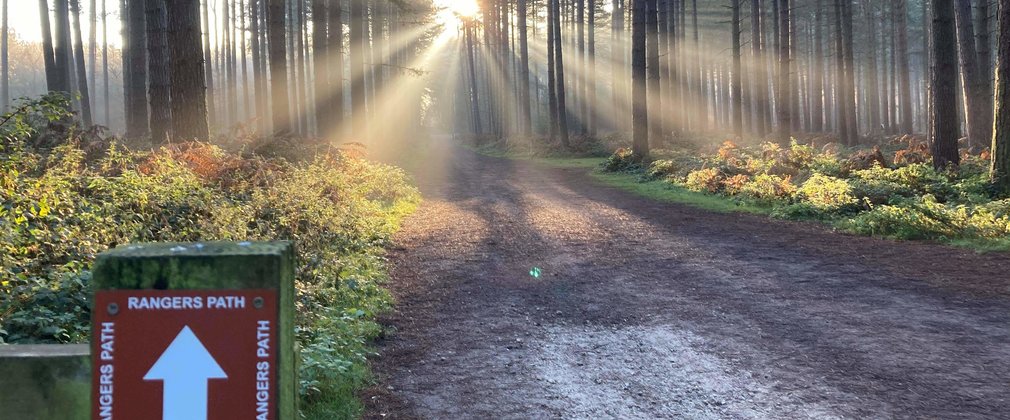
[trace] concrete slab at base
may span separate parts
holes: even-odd
[[[1,345],[0,351],[0,417],[21,420],[85,420],[90,418],[90,379],[91,375],[89,349],[88,345]]]

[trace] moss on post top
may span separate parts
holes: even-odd
[[[162,290],[185,289],[248,289],[252,288],[277,289],[292,283],[293,263],[293,245],[289,242],[210,242],[206,243],[153,243],[124,245],[99,255],[93,268],[95,289],[149,289]]]

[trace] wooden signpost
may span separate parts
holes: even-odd
[[[293,307],[294,287],[293,250],[289,243],[241,243],[181,244],[146,244],[121,247],[98,256],[94,269],[95,297],[93,312],[92,359],[92,419],[213,420],[243,418],[262,420],[294,419],[296,414],[296,384]]]

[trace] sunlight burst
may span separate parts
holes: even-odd
[[[476,0],[435,0],[435,4],[439,9],[439,19],[441,23],[446,24],[457,20],[473,18],[479,13],[480,8]]]

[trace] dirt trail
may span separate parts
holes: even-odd
[[[431,170],[419,179],[428,200],[396,237],[391,286],[399,301],[398,310],[384,321],[396,330],[381,342],[375,366],[381,385],[366,393],[367,418],[481,419],[486,418],[713,418],[1010,418],[1010,256],[977,253],[924,243],[901,243],[832,233],[820,226],[771,220],[757,216],[713,214],[683,206],[657,203],[596,184],[581,170],[548,169],[527,163],[484,157],[440,143],[435,153],[448,162],[442,171]],[[543,268],[543,276],[534,279],[528,272],[534,266]]]

